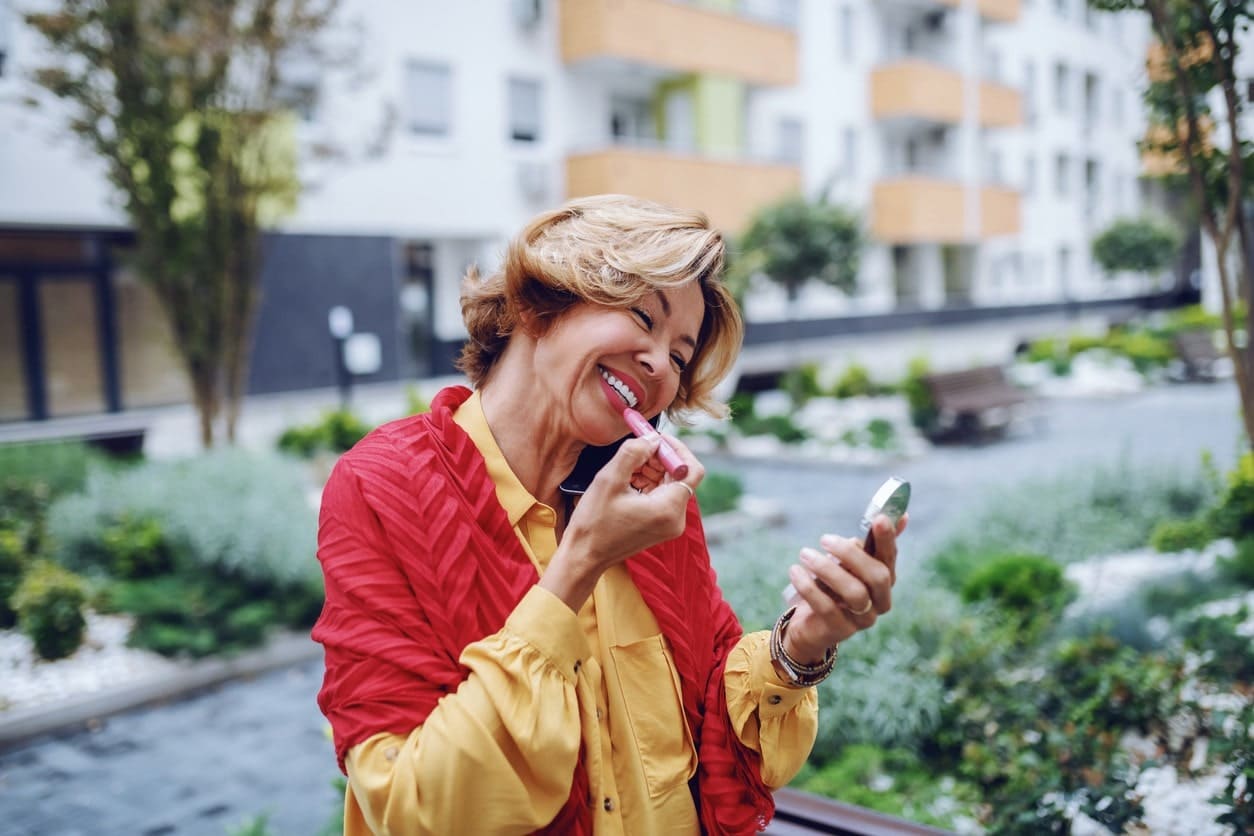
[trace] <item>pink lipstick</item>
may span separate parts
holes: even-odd
[[[666,440],[662,438],[657,451],[658,457],[669,474],[676,480],[682,480],[688,474],[688,467]],[[639,412],[626,405],[622,412],[622,416],[635,436],[642,438],[651,438],[659,433]]]

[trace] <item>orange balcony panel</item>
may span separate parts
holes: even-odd
[[[614,148],[599,152],[569,156],[566,161],[567,197],[606,193],[630,194],[679,207],[693,208],[705,212],[716,227],[732,233],[742,230],[756,210],[801,189],[801,174],[798,166],[712,159],[652,150]]]
[[[725,12],[664,0],[560,0],[560,35],[562,58],[567,64],[595,58],[613,58],[678,72],[707,73],[725,76],[760,85],[795,85],[798,78],[798,37],[792,29]]]
[[[898,244],[925,243],[960,243],[969,240],[966,228],[966,202],[965,189],[961,183],[921,177],[907,177],[878,182],[873,186],[871,227],[873,236],[880,242]]]
[[[1154,41],[1148,46],[1146,63],[1148,76],[1152,82],[1163,82],[1170,81],[1172,77],[1171,59],[1166,47],[1159,41]],[[1213,43],[1208,34],[1200,33],[1194,37],[1192,45],[1180,54],[1181,66],[1187,69],[1212,60],[1214,50]]]
[[[1022,94],[1016,89],[1005,85],[981,81],[979,97],[979,122],[984,127],[1013,127],[1022,125],[1024,120]]]
[[[878,68],[871,73],[871,106],[873,115],[878,119],[911,117],[952,124],[960,122],[963,114],[963,78],[956,72],[922,61],[908,60]]]
[[[1003,187],[985,187],[980,190],[980,237],[984,239],[1000,236],[1017,235],[1021,230],[1020,194],[1016,190]]]
[[[981,17],[987,20],[999,22],[1011,23],[1019,21],[1021,13],[1021,0],[976,0],[976,5]],[[962,0],[940,0],[945,5],[957,8],[962,5]]]

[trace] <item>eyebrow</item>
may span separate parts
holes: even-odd
[[[664,315],[669,319],[672,311],[671,305],[664,291],[659,289],[655,291],[660,301]],[[682,334],[679,339],[686,344],[695,350],[696,348],[696,342],[694,338],[686,334]]]

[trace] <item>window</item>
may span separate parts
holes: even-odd
[[[985,156],[985,179],[987,183],[999,185],[1003,183],[1002,160],[1001,152],[995,149],[990,149]]]
[[[1112,91],[1111,113],[1113,124],[1117,127],[1122,127],[1124,115],[1123,111],[1124,105],[1123,91],[1119,87],[1114,87]]]
[[[1059,63],[1055,65],[1054,82],[1054,98],[1056,110],[1061,113],[1066,113],[1069,108],[1069,96],[1070,74],[1066,64]]]
[[[847,3],[840,6],[840,39],[842,60],[846,63],[852,63],[855,55],[854,9]]]
[[[448,65],[413,61],[407,65],[406,73],[408,101],[407,127],[412,133],[424,136],[441,137],[450,135],[452,118],[451,71]]]
[[[1254,79],[1250,79],[1246,81],[1246,99],[1247,103],[1254,104]]]
[[[1026,195],[1030,196],[1035,193],[1037,176],[1036,167],[1036,160],[1035,156],[1030,155],[1025,158],[1024,165],[1023,190]]]
[[[508,112],[510,139],[520,142],[536,142],[540,140],[542,123],[541,84],[537,81],[512,78],[508,82]]]
[[[796,118],[786,117],[779,121],[777,131],[777,159],[782,162],[798,164],[802,161],[804,128],[802,122]]]
[[[1069,10],[1070,0],[1055,0],[1054,5],[1058,16],[1065,19],[1069,16]]]
[[[857,160],[858,153],[857,143],[858,137],[856,128],[847,126],[844,130],[844,170],[847,177],[851,178],[856,176]]]
[[[1060,198],[1064,198],[1068,196],[1070,192],[1070,162],[1066,154],[1058,154],[1055,160],[1055,189],[1056,195]]]
[[[611,101],[610,131],[614,142],[622,144],[645,143],[655,142],[657,138],[651,103],[647,99],[622,96],[612,96]]]
[[[8,0],[0,0],[0,78],[4,77],[6,69],[6,62],[9,57],[11,40],[10,29],[10,21],[11,13]]]
[[[1023,87],[1024,105],[1026,112],[1026,118],[1029,125],[1034,124],[1036,119],[1036,68],[1034,62],[1026,61],[1024,67]]]

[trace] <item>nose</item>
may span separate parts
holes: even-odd
[[[647,349],[641,351],[638,356],[638,362],[648,377],[656,379],[662,376],[667,368],[667,363],[664,346],[652,346]]]

